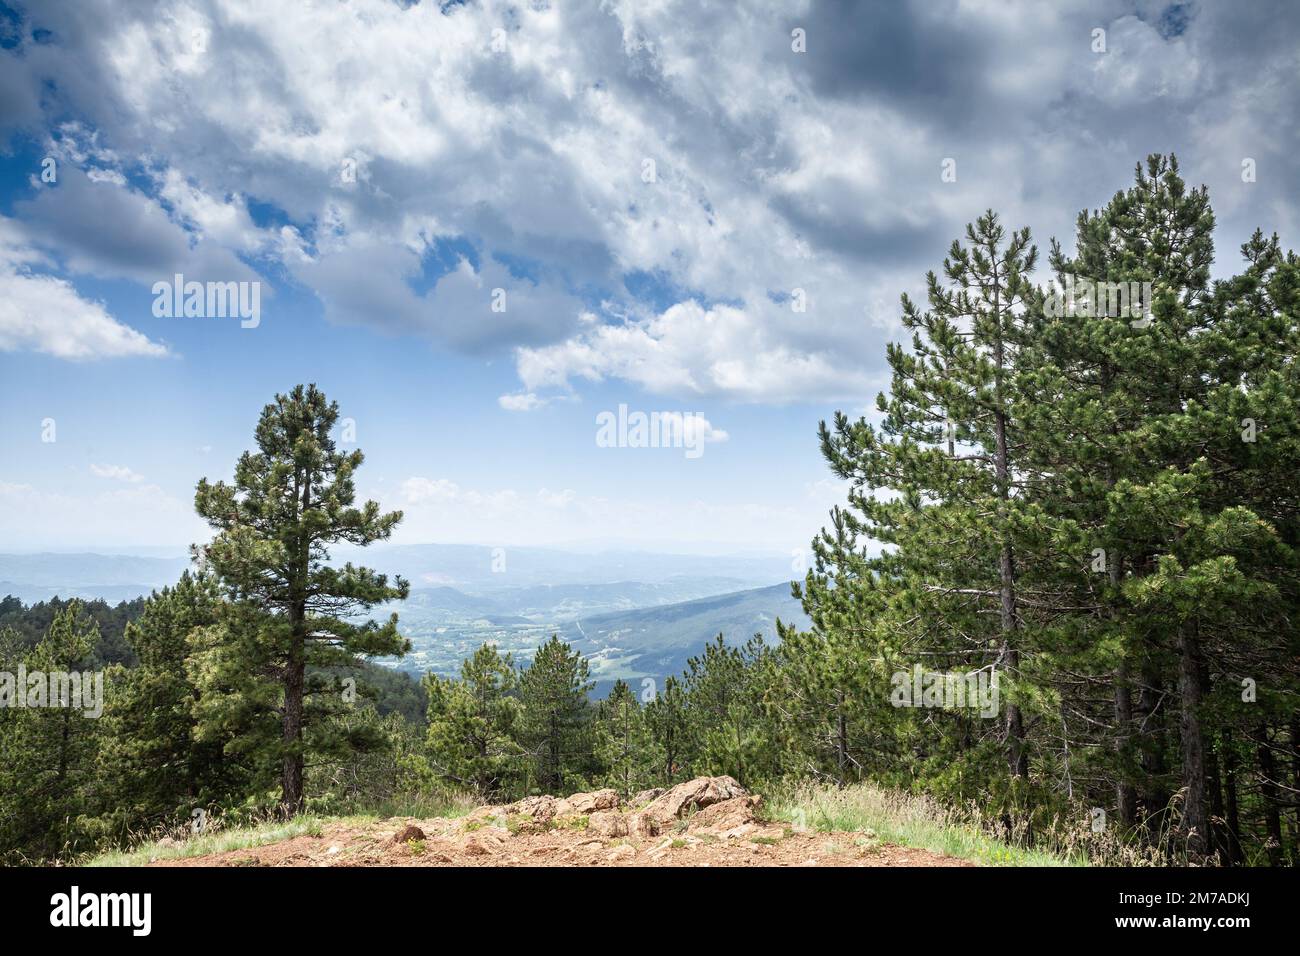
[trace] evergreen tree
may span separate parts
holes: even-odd
[[[338,683],[321,679],[308,683],[308,666],[335,667],[354,663],[357,655],[399,655],[410,648],[398,632],[396,613],[386,622],[353,623],[356,616],[383,602],[407,597],[409,585],[399,577],[392,585],[385,575],[349,563],[340,568],[329,566],[329,546],[339,542],[360,546],[388,538],[402,513],[382,514],[373,500],[355,508],[354,473],[365,459],[360,451],[339,452],[330,433],[338,419],[338,407],[313,386],[298,386],[264,408],[256,430],[257,453],[246,452],[238,461],[233,484],[199,481],[195,507],[217,532],[213,542],[199,549],[204,563],[217,577],[232,602],[250,604],[257,614],[240,614],[229,631],[212,633],[208,675],[239,685],[244,693],[238,702],[280,714],[279,758],[282,813],[294,814],[304,809],[304,732],[312,721],[311,698],[328,690],[337,701]],[[203,704],[209,720],[221,721],[222,698],[212,696]],[[276,698],[250,681],[278,683]],[[317,740],[320,746],[338,746],[339,738]]]
[[[517,693],[519,680],[510,655],[501,655],[492,644],[484,644],[462,664],[460,680],[426,674],[424,685],[428,694],[428,713],[427,746],[433,770],[443,779],[471,789],[485,799],[498,799],[510,791],[511,785],[520,773],[521,750],[514,740],[518,711]]]
[[[1024,312],[1034,292],[1027,278],[1037,259],[1027,228],[1008,236],[991,210],[966,229],[966,247],[955,240],[944,262],[944,281],[928,273],[926,311],[903,296],[903,323],[913,334],[910,348],[891,343],[886,354],[893,372],[890,393],[879,397],[880,427],[837,413],[833,427],[820,426],[821,448],[835,475],[852,482],[848,508],[832,512],[832,526],[814,544],[815,565],[798,591],[810,616],[841,644],[851,635],[859,645],[857,683],[881,688],[882,670],[905,671],[918,662],[930,670],[982,670],[998,674],[1004,720],[1000,737],[1009,773],[1024,784],[1031,766],[1023,706],[1033,692],[1021,671],[1021,653],[1034,635],[1026,632],[1023,550],[1034,548],[1044,532],[1021,493],[1020,423],[1016,416],[1016,385],[1026,333]],[[978,762],[994,739],[987,726],[974,725],[964,713],[926,717],[943,730],[942,743],[912,757],[956,769],[958,759]],[[850,693],[851,664],[842,669],[838,699]],[[898,714],[900,730],[911,719]]]
[[[246,770],[226,757],[223,739],[197,740],[195,710],[200,693],[186,669],[193,632],[216,625],[221,611],[217,583],[208,575],[192,575],[186,571],[175,586],[153,593],[145,602],[142,615],[126,627],[126,639],[140,663],[122,673],[114,703],[105,716],[105,739],[101,763],[112,798],[109,816],[115,821],[114,830],[123,838],[132,830],[172,820],[187,819],[195,807],[223,806],[241,800],[248,783]]]
[[[529,756],[535,785],[543,793],[555,793],[583,780],[583,773],[592,765],[587,694],[594,685],[589,679],[589,666],[581,654],[555,636],[538,648],[531,664],[521,672],[519,683],[521,712],[518,739]]]
[[[616,681],[607,697],[597,707],[594,724],[595,756],[603,774],[603,785],[615,788],[625,800],[649,785],[654,761],[651,741],[642,707],[627,683],[621,679]]]
[[[644,720],[655,763],[654,774],[656,785],[669,787],[691,776],[696,758],[696,742],[692,735],[688,715],[688,703],[683,684],[674,676],[670,675],[665,679],[664,686],[644,707]]]
[[[83,695],[93,691],[82,679],[92,667],[93,652],[99,640],[98,626],[75,599],[56,612],[43,639],[27,653],[20,654],[20,638],[11,630],[0,639],[4,654],[5,700],[0,709],[0,853],[16,862],[28,859],[43,861],[69,856],[89,848],[95,835],[92,819],[98,802],[96,756],[101,735],[98,715],[89,715],[72,696],[63,697],[70,686],[59,682],[77,671]],[[25,668],[28,686],[19,686],[19,663]],[[15,706],[13,694],[24,694],[26,706]],[[108,689],[101,683],[100,690],[107,697]]]
[[[687,716],[693,737],[699,744],[698,760],[710,773],[731,775],[745,785],[752,785],[761,775],[766,743],[760,712],[758,686],[753,678],[755,662],[766,652],[760,637],[755,637],[741,647],[729,647],[720,633],[715,640],[706,645],[702,654],[687,661],[684,684],[688,702]]]

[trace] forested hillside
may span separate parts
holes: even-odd
[[[888,347],[892,381],[873,415],[822,422],[819,448],[832,472],[853,489],[814,542],[814,565],[793,588],[809,626],[782,622],[779,642],[716,640],[669,677],[622,682],[592,701],[593,671],[581,649],[553,636],[525,664],[486,643],[453,676],[425,676],[426,724],[411,720],[415,693],[385,677],[379,707],[367,697],[358,662],[408,651],[394,614],[368,621],[368,613],[402,606],[409,583],[359,565],[331,563],[331,548],[385,541],[403,516],[354,495],[362,454],[335,447],[339,408],[314,386],[298,386],[266,406],[231,482],[200,480],[195,503],[215,537],[195,552],[199,570],[135,606],[0,606],[2,670],[108,667],[103,719],[86,721],[60,709],[0,707],[0,850],[10,859],[70,858],[152,829],[188,825],[196,811],[233,817],[389,806],[465,792],[496,801],[609,787],[624,796],[703,775],[728,774],[751,789],[864,780],[980,809],[989,827],[1022,845],[1051,847],[1078,830],[1166,860],[1235,864],[1300,863],[1300,496],[1300,259],[1260,231],[1242,249],[1238,274],[1211,282],[1214,219],[1206,189],[1186,186],[1172,157],[1152,156],[1103,209],[1080,213],[1070,248],[1051,240],[1043,269],[1028,229],[1009,230],[992,210],[977,219],[926,280],[926,303],[902,299],[907,340]]]

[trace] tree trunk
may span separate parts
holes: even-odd
[[[1127,656],[1122,656],[1114,674],[1114,704],[1116,729],[1115,750],[1117,758],[1116,804],[1120,826],[1123,831],[1131,830],[1137,822],[1137,794],[1130,773],[1133,744],[1133,708]],[[1120,553],[1106,554],[1106,568],[1111,589],[1111,601],[1117,600],[1123,576],[1124,559]],[[1115,485],[1113,465],[1108,465],[1107,487],[1112,490]],[[1112,621],[1117,617],[1113,605],[1107,612]],[[1127,655],[1127,648],[1121,648],[1121,655]]]
[[[1154,822],[1157,830],[1162,828],[1163,822],[1160,818],[1168,808],[1170,799],[1164,780],[1167,768],[1161,686],[1162,682],[1154,664],[1146,663],[1142,671],[1142,685],[1138,698],[1138,705],[1141,718],[1142,737],[1140,744],[1142,777],[1144,782],[1142,799],[1144,811],[1149,822]]]
[[[1207,821],[1209,840],[1209,853],[1221,863],[1230,858],[1229,840],[1224,828],[1226,812],[1216,743],[1210,741],[1205,748],[1206,788],[1209,804]],[[1203,700],[1206,695],[1203,687]]]
[[[1118,758],[1118,776],[1116,788],[1117,812],[1121,828],[1126,831],[1135,825],[1137,818],[1137,794],[1129,775],[1129,757],[1133,727],[1132,697],[1130,692],[1127,661],[1121,660],[1114,677],[1116,732],[1115,750]]]
[[[304,780],[304,756],[302,752],[303,716],[305,689],[305,671],[304,648],[294,626],[289,660],[285,670],[284,689],[285,694],[282,727],[282,742],[284,749],[282,760],[282,781],[281,813],[287,818],[302,813],[305,805]]]
[[[284,707],[282,725],[282,784],[281,813],[288,818],[301,813],[305,808],[303,735],[304,717],[307,622],[306,586],[309,575],[310,547],[305,531],[300,530],[294,566],[296,580],[291,585],[291,600],[289,608],[290,642],[284,675]],[[308,473],[296,477],[296,488],[301,488],[299,522],[310,510],[312,475]]]
[[[837,693],[837,756],[838,780],[840,787],[846,783],[845,774],[847,763],[847,740],[846,721],[844,711],[844,692],[840,689]]]
[[[1238,785],[1239,763],[1232,734],[1226,731],[1223,740],[1226,807],[1226,822],[1227,836],[1225,850],[1229,861],[1234,865],[1240,864],[1243,860],[1240,824],[1240,815]]]
[[[1264,811],[1267,835],[1266,850],[1270,866],[1281,866],[1283,859],[1283,841],[1280,808],[1280,792],[1277,783],[1277,768],[1269,738],[1268,725],[1262,721],[1257,728],[1257,752],[1259,761],[1261,781],[1261,794],[1264,799]]]
[[[1293,791],[1296,795],[1300,795],[1300,710],[1293,710],[1289,725],[1292,763]],[[1294,807],[1296,820],[1293,832],[1296,836],[1290,847],[1290,859],[1293,866],[1300,865],[1300,800],[1295,800]]]
[[[1008,671],[1015,677],[1018,671],[1019,655],[1013,635],[1017,627],[1014,560],[1011,545],[1004,541],[999,556],[1000,625],[1003,642],[1002,653]],[[1004,359],[1000,334],[995,347],[995,360],[998,371],[998,406],[995,413],[996,457],[996,475],[1000,502],[999,515],[1005,520],[1005,505],[1009,498],[1009,486],[1010,472],[1007,447],[1006,416],[1001,404],[1001,372]],[[1019,706],[1010,702],[1006,709],[1007,755],[1009,769],[1014,776],[1023,778],[1028,776],[1028,755],[1025,749],[1023,718]]]
[[[1210,845],[1208,828],[1206,764],[1200,710],[1202,699],[1201,672],[1197,639],[1191,625],[1184,625],[1180,639],[1180,727],[1182,758],[1182,781],[1184,796],[1182,828],[1188,857],[1193,861],[1202,861],[1207,857]]]

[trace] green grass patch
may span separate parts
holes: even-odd
[[[87,866],[143,866],[154,860],[182,859],[256,847],[305,835],[320,836],[324,820],[318,816],[305,815],[286,821],[212,832],[192,837],[179,843],[169,840],[144,842],[129,850],[111,851],[91,858],[83,863]]]
[[[768,812],[773,819],[792,823],[795,830],[860,832],[884,842],[922,849],[992,866],[1056,866],[1089,865],[1084,854],[1062,855],[1011,845],[986,833],[975,820],[965,819],[928,797],[884,790],[868,784],[858,784],[839,789],[828,787],[799,787],[770,798]]]

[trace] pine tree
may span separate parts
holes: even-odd
[[[691,776],[696,759],[696,742],[691,732],[686,693],[680,680],[670,674],[665,680],[663,688],[644,707],[644,719],[655,762],[653,778],[657,786],[669,787]]]
[[[147,598],[142,615],[126,627],[126,639],[140,663],[122,674],[115,701],[105,717],[105,742],[101,757],[116,832],[123,836],[133,830],[188,817],[193,808],[224,805],[242,799],[249,783],[246,769],[226,757],[223,739],[197,740],[195,707],[201,694],[185,669],[194,631],[216,625],[221,611],[217,584],[210,576],[185,572],[174,587],[165,588]]]
[[[427,747],[434,770],[443,779],[471,789],[486,799],[499,799],[509,792],[514,781],[520,777],[522,751],[514,739],[519,709],[517,696],[518,678],[510,654],[502,656],[492,644],[483,644],[470,659],[462,662],[460,679],[449,679],[428,673],[423,682],[429,697]]]
[[[1023,705],[1032,692],[1020,666],[1026,642],[1021,550],[1043,534],[1021,496],[1020,423],[1016,418],[1015,387],[1026,332],[1024,312],[1033,292],[1028,277],[1037,259],[1027,228],[1008,236],[991,210],[966,229],[966,247],[955,240],[943,265],[945,284],[933,272],[927,275],[927,310],[903,296],[903,324],[914,333],[909,349],[892,343],[886,352],[893,374],[889,396],[879,396],[880,427],[837,414],[832,429],[821,423],[822,452],[836,475],[853,483],[847,508],[832,512],[832,527],[813,543],[816,564],[799,591],[809,614],[830,634],[852,632],[865,656],[892,670],[905,670],[918,661],[929,670],[982,669],[998,674],[1005,718],[1001,733],[1005,760],[1012,776],[1024,781],[1030,765]],[[990,735],[961,715],[943,715],[949,743],[925,756],[951,768],[954,752],[966,753]],[[866,552],[873,541],[887,548],[874,557]],[[879,687],[881,673],[857,678]],[[900,730],[910,720],[898,714]]]
[[[539,647],[530,665],[521,671],[519,682],[521,713],[518,739],[530,757],[534,783],[541,793],[553,793],[583,782],[583,773],[592,765],[588,714],[587,694],[594,685],[589,679],[589,666],[581,654],[555,635]]]
[[[1196,421],[1214,381],[1215,353],[1229,354],[1208,304],[1213,221],[1205,189],[1186,189],[1173,157],[1154,156],[1136,170],[1136,182],[1098,213],[1079,215],[1075,255],[1068,259],[1054,243],[1051,261],[1059,282],[1078,277],[1095,291],[1074,314],[1050,316],[1040,324],[1042,371],[1024,381],[1030,452],[1045,479],[1033,492],[1052,512],[1075,523],[1083,550],[1075,562],[1101,572],[1092,582],[1071,575],[1075,608],[1093,607],[1096,614],[1073,656],[1057,654],[1052,664],[1060,670],[1095,672],[1092,682],[1112,688],[1117,811],[1124,828],[1136,822],[1140,794],[1147,820],[1165,811],[1167,767],[1180,764],[1183,831],[1193,858],[1210,851],[1210,765],[1202,701],[1210,680],[1203,657],[1206,625],[1226,591],[1216,595],[1195,568],[1200,561],[1221,562],[1199,530],[1232,536],[1247,529],[1224,512],[1225,525],[1216,516],[1230,501],[1208,502],[1212,481],[1205,440],[1237,432],[1220,418],[1202,437]],[[1180,750],[1171,754],[1165,742],[1166,716],[1161,702],[1170,690],[1177,690]],[[1120,291],[1140,289],[1144,282],[1153,293],[1140,314],[1115,309]],[[1086,698],[1070,702],[1075,714],[1089,711]],[[1133,687],[1141,688],[1134,709]]]
[[[614,684],[605,700],[601,701],[596,710],[593,735],[595,757],[603,775],[603,785],[616,789],[625,800],[650,785],[654,755],[643,709],[628,684],[619,678]]]
[[[98,625],[85,613],[81,602],[73,599],[56,612],[44,637],[28,653],[20,654],[18,637],[11,632],[0,639],[7,657],[3,669],[7,678],[6,695],[24,694],[26,706],[18,707],[8,698],[0,708],[0,854],[13,856],[13,863],[25,859],[45,861],[72,855],[89,847],[95,835],[91,822],[97,803],[95,766],[101,731],[98,720],[72,699],[52,699],[66,689],[54,678],[78,673],[80,680],[92,665],[92,655],[99,638]],[[18,685],[18,663],[24,664],[29,686]],[[107,697],[108,689],[101,683],[100,689]],[[82,682],[82,694],[88,693],[86,683]]]
[[[688,702],[687,714],[692,736],[699,744],[698,763],[712,774],[729,774],[745,785],[751,785],[762,776],[765,759],[770,755],[761,714],[759,687],[755,678],[757,661],[768,652],[758,635],[740,647],[728,646],[720,633],[698,657],[689,658],[684,676],[684,684]]]
[[[212,651],[233,653],[234,660],[209,663],[225,679],[239,680],[239,659],[247,661],[246,675],[279,683],[277,704],[246,680],[243,702],[280,710],[281,811],[289,815],[304,808],[304,733],[313,719],[307,703],[313,694],[337,689],[320,680],[308,687],[307,666],[336,667],[353,663],[358,655],[402,655],[410,646],[398,632],[396,613],[386,623],[353,623],[354,617],[385,601],[407,597],[409,583],[349,563],[340,568],[329,566],[329,546],[341,542],[361,547],[390,536],[402,513],[382,514],[373,500],[355,508],[354,473],[365,459],[360,451],[339,452],[330,433],[338,419],[338,407],[313,386],[298,386],[264,408],[256,430],[257,453],[245,452],[236,465],[234,483],[199,481],[195,508],[218,533],[212,542],[200,549],[202,559],[222,584],[232,602],[250,604],[264,619],[244,614],[224,638],[218,635]],[[207,708],[210,719],[223,705],[213,699]],[[338,745],[337,739],[319,741],[322,746]]]

